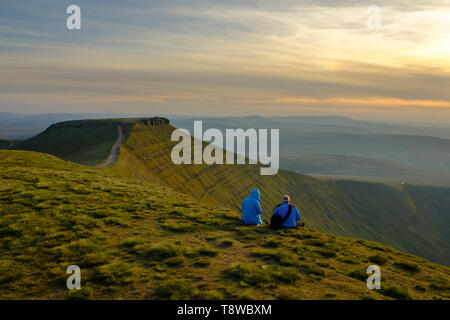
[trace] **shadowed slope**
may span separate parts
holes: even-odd
[[[16,149],[44,152],[55,155],[63,159],[70,160],[79,163],[93,166],[98,165],[107,159],[110,153],[111,148],[117,139],[117,127],[124,119],[112,119],[110,120],[84,120],[63,122],[51,125],[47,130],[21,143]]]
[[[107,167],[114,163],[117,160],[119,149],[122,143],[123,143],[124,137],[122,126],[119,123],[118,128],[118,136],[117,140],[113,146],[112,147],[111,152],[108,158],[105,163],[100,165],[99,167]]]
[[[0,149],[6,149],[11,146],[11,142],[8,140],[1,138],[0,139]]]

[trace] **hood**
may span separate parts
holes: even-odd
[[[253,189],[250,194],[250,196],[254,198],[259,201],[261,200],[260,193],[258,189]]]

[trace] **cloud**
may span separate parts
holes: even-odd
[[[138,111],[150,107],[180,114],[188,108],[203,113],[212,112],[218,114],[233,110],[244,113],[273,112],[284,108],[292,111],[313,110],[337,114],[352,109],[367,113],[390,112],[400,114],[407,107],[412,113],[441,112],[447,117],[450,79],[450,36],[448,32],[450,17],[450,7],[441,1],[374,1],[382,10],[382,29],[372,33],[366,26],[366,6],[357,1],[300,1],[193,1],[186,5],[184,1],[127,1],[79,1],[82,11],[82,31],[73,33],[65,29],[65,6],[69,1],[48,1],[33,1],[2,3],[0,16],[7,24],[0,26],[0,66],[2,73],[0,80],[1,109],[24,108],[28,111],[34,108],[59,111],[72,107],[74,99],[83,107],[107,111],[110,106],[128,105]]]

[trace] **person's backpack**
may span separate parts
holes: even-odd
[[[271,217],[270,226],[271,228],[277,230],[282,228],[282,225],[288,218],[289,217],[292,210],[292,206],[293,205],[289,204],[288,212],[286,214],[284,218],[282,218],[280,214],[278,212]],[[278,208],[281,204],[277,206]]]

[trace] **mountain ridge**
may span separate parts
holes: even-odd
[[[238,211],[242,200],[252,188],[257,187],[262,191],[264,218],[269,219],[272,208],[279,202],[282,194],[289,193],[301,210],[302,215],[307,223],[318,230],[332,233],[342,236],[350,236],[379,241],[403,250],[421,255],[433,260],[448,264],[448,224],[448,219],[445,212],[450,192],[447,188],[428,190],[440,190],[440,192],[429,192],[419,208],[410,195],[413,191],[416,198],[415,186],[405,185],[389,185],[376,183],[322,180],[282,170],[275,176],[259,176],[259,165],[216,166],[198,165],[174,165],[170,159],[170,153],[175,142],[170,142],[170,136],[174,128],[168,123],[158,126],[146,126],[140,122],[133,122],[124,127],[125,142],[120,149],[117,162],[104,170],[123,176],[166,186],[195,198],[215,205],[228,207]],[[125,121],[114,119],[114,134],[110,135],[111,144],[104,150],[108,154],[117,136],[116,121]],[[61,131],[54,131],[51,135],[64,136],[64,127],[60,127]],[[435,208],[437,203],[444,203],[444,209]],[[427,222],[427,215],[435,218]],[[46,140],[51,138],[48,131]],[[433,222],[439,220],[440,224]],[[45,139],[40,142],[46,143]]]

